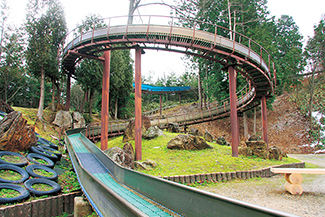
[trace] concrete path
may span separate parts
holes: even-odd
[[[325,169],[325,154],[288,154],[289,157],[295,158],[305,162],[310,163],[316,165],[320,167],[324,167]]]

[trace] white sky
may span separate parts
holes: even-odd
[[[325,0],[268,0],[268,5],[271,15],[275,16],[278,18],[284,14],[292,16],[294,20],[299,27],[301,33],[304,37],[304,41],[308,39],[307,36],[313,37],[313,26],[319,23],[322,14],[325,14]],[[103,18],[108,17],[128,15],[129,0],[60,0],[63,6],[66,14],[66,20],[69,31],[74,28],[84,20],[86,16],[92,13],[100,14]],[[142,56],[142,75],[148,76],[151,70],[153,77],[163,77],[163,73],[168,74],[173,71],[177,74],[181,74],[185,71],[185,67],[181,58],[183,55],[171,52],[161,51],[146,50],[146,54]],[[28,0],[7,0],[8,5],[10,8],[10,21],[18,25],[24,22],[26,11],[25,10]],[[141,15],[169,15],[170,11],[168,7],[158,6],[151,6],[147,8],[143,7],[139,9]],[[142,3],[155,2],[152,0],[142,0]],[[165,0],[166,3],[172,3],[172,0]]]

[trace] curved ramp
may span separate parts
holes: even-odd
[[[99,149],[83,135],[83,129],[74,129],[66,132],[66,142],[69,154],[83,191],[99,216],[203,216],[220,216],[224,217],[235,216],[249,217],[270,216],[295,216],[290,214],[266,208],[203,191],[156,177],[150,176],[133,170],[127,169],[116,164],[105,154]]]
[[[235,67],[238,72],[248,79],[255,88],[257,98],[263,96],[269,97],[274,94],[275,69],[269,53],[261,46],[248,37],[219,26],[200,22],[193,20],[193,26],[185,28],[180,26],[180,22],[177,18],[157,16],[140,16],[141,23],[127,24],[128,16],[122,17],[107,18],[100,21],[107,26],[83,33],[82,28],[77,28],[69,33],[65,39],[62,46],[59,50],[59,57],[63,59],[61,61],[63,69],[73,73],[75,65],[83,58],[101,58],[95,55],[105,50],[124,49],[132,49],[139,47],[146,49],[164,50],[182,53],[208,59],[220,63],[226,67],[231,65]],[[201,24],[207,25],[213,32],[204,31],[199,29]],[[232,35],[233,41],[221,35]]]
[[[230,106],[229,99],[225,99],[225,100],[217,102],[211,103],[207,108],[193,112],[180,112],[173,115],[161,116],[151,116],[150,118],[152,126],[157,126],[162,129],[168,128],[169,123],[177,123],[181,126],[185,126],[207,122],[223,118],[230,116]],[[246,89],[244,88],[237,93],[238,97],[237,104],[237,110],[244,109],[248,105],[255,105],[250,103],[255,99],[255,88],[253,88],[244,95],[243,92]],[[129,124],[130,120],[122,120],[120,121],[110,121],[108,128],[108,135],[113,136],[122,135],[128,124]],[[87,137],[93,140],[99,138],[101,133],[101,123],[95,123],[88,126],[85,133]],[[241,98],[239,96],[242,94]]]

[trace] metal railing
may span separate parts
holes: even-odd
[[[182,20],[176,17],[166,16],[148,15],[134,16],[134,20],[132,25],[128,25],[128,16],[122,16],[105,18],[86,23],[88,30],[90,25],[92,30],[84,31],[84,26],[77,27],[71,31],[64,37],[58,50],[58,57],[61,58],[68,53],[69,49],[77,45],[81,45],[86,38],[91,43],[96,43],[96,24],[101,23],[101,30],[105,30],[107,39],[109,42],[110,36],[114,35],[113,29],[114,27],[125,26],[124,38],[127,39],[129,34],[134,34],[129,32],[129,28],[140,25],[146,25],[146,34],[145,38],[149,41],[154,39],[154,37],[159,37],[159,29],[153,30],[157,36],[153,36],[151,30],[155,26],[168,26],[169,32],[168,39],[170,43],[177,37],[177,32],[172,31],[177,27],[179,28],[182,24]],[[231,35],[233,40],[226,39],[228,48],[230,49],[232,55],[236,50],[236,45],[242,45],[248,48],[248,54],[245,54],[246,57],[251,58],[254,56],[259,65],[264,68],[268,77],[276,84],[276,72],[274,62],[269,52],[258,43],[252,39],[242,34],[218,25],[196,20],[189,19],[188,22],[194,25],[187,25],[185,29],[190,29],[193,31],[192,35],[188,35],[184,40],[190,40],[191,45],[195,44],[196,40],[209,30],[210,30],[210,34],[213,34],[212,39],[210,36],[211,41],[205,43],[200,40],[200,46],[210,46],[210,50],[203,55],[206,55],[225,39],[226,37]],[[182,52],[187,53],[188,48]],[[201,30],[201,26],[205,28]],[[166,37],[163,34],[162,37]]]

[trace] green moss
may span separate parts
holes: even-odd
[[[20,173],[11,170],[0,170],[0,177],[3,179],[14,181],[19,180],[23,177],[19,174]]]
[[[291,158],[285,158],[281,161],[267,160],[255,157],[246,157],[240,156],[237,158],[231,156],[232,151],[230,146],[221,146],[214,143],[207,143],[213,147],[213,149],[209,149],[197,151],[179,150],[171,150],[167,149],[167,142],[179,134],[164,132],[165,136],[161,136],[152,140],[142,140],[142,159],[144,160],[149,159],[155,161],[158,165],[155,169],[148,171],[140,171],[155,176],[187,175],[201,173],[224,172],[259,169],[274,165],[293,163],[301,161]],[[108,148],[117,147],[123,147],[122,136],[108,140]],[[100,148],[100,142],[95,144]],[[130,141],[130,143],[134,146],[134,141]]]

